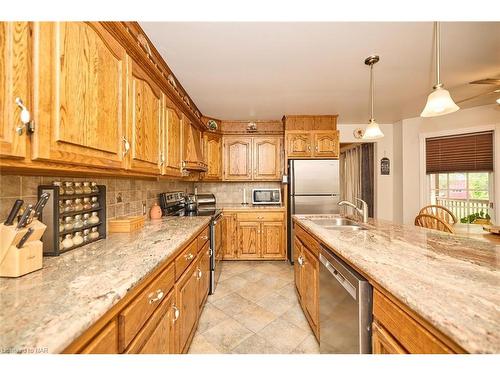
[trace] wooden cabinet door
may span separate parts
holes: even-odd
[[[129,69],[130,73],[129,80],[129,103],[130,111],[129,116],[128,141],[130,145],[129,156],[129,168],[140,173],[153,174],[160,174],[159,154],[160,152],[160,130],[162,118],[162,93],[160,89],[135,61],[131,60]]]
[[[303,246],[297,236],[295,236],[293,246],[294,246],[293,250],[294,272],[294,278],[296,289],[300,299],[302,299],[302,293],[303,295],[302,286],[302,266],[300,263],[303,261],[299,261],[299,258],[303,259]]]
[[[387,331],[375,321],[372,324],[372,354],[407,354],[407,351],[393,338],[391,334]]]
[[[125,49],[97,22],[34,22],[33,27],[34,58],[33,75],[33,114],[35,125],[35,131],[32,137],[32,158],[38,160],[46,160],[65,163],[107,168],[122,168],[124,147],[122,138],[124,134],[127,103],[126,83],[127,57]]]
[[[118,354],[118,329],[116,319],[114,319],[104,327],[98,335],[91,340],[80,353],[84,354]]]
[[[224,213],[222,225],[222,241],[223,259],[226,260],[236,259],[237,255],[237,250],[238,238],[237,231],[236,214],[228,214]]]
[[[181,166],[182,162],[181,151],[182,148],[181,143],[181,119],[177,112],[173,109],[165,106],[164,111],[163,135],[162,136],[163,145],[162,149],[163,163],[162,174],[177,177],[181,176]]]
[[[284,238],[285,234],[283,222],[261,222],[261,254],[262,258],[285,259],[285,242]]]
[[[300,133],[287,133],[287,154],[289,158],[294,157],[312,157],[311,140],[311,133],[302,132]]]
[[[200,310],[201,310],[208,294],[210,285],[210,254],[209,243],[208,241],[200,252],[200,258],[199,263],[197,268],[198,270],[199,287],[198,290],[198,305]]]
[[[319,260],[305,247],[302,254],[303,258],[302,295],[303,304],[313,323],[316,327],[318,326],[319,316]]]
[[[223,153],[224,175],[224,179],[229,181],[234,180],[250,180],[252,177],[252,159],[251,155],[252,141],[252,137],[225,137],[223,142],[224,148]]]
[[[339,148],[338,135],[337,131],[329,131],[327,132],[318,132],[314,133],[314,157],[339,157]]]
[[[282,165],[281,158],[281,137],[255,137],[253,144],[253,180],[280,180],[281,178]]]
[[[21,110],[16,103],[16,98],[20,98],[33,115],[33,108],[30,100],[29,75],[29,61],[30,57],[29,52],[29,22],[0,22],[0,138],[0,157],[9,157],[24,158],[26,155],[26,150],[27,144],[25,127],[21,124],[20,117]],[[15,129],[22,126],[22,132],[18,133]]]
[[[184,352],[189,339],[196,323],[199,310],[198,299],[198,275],[196,263],[187,269],[183,276],[179,280],[176,285],[176,301],[179,312],[179,317],[176,322],[176,351],[180,353]]]
[[[201,131],[195,126],[191,122],[184,114],[183,119],[183,164],[184,168],[198,170],[203,169],[204,165],[203,159],[202,144],[202,140]]]
[[[260,231],[260,222],[250,222],[238,221],[238,241],[239,245],[237,257],[246,259],[251,258],[260,258],[261,254],[260,249],[261,245],[260,242],[261,238]]]
[[[207,172],[204,173],[203,179],[208,180],[221,180],[222,176],[222,144],[220,135],[208,133],[204,135],[204,149],[205,147],[204,156],[205,161],[207,164]]]
[[[175,353],[174,330],[174,311],[173,306],[175,294],[171,291],[162,304],[155,313],[151,319],[152,323],[156,325],[156,326],[152,328],[152,333],[141,348],[138,353],[143,354],[171,354]]]

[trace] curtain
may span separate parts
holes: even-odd
[[[373,218],[374,194],[373,190],[374,182],[374,149],[372,143],[367,143],[354,146],[342,152],[339,157],[340,165],[340,199],[349,201],[359,206],[355,198],[361,198],[367,202],[369,211],[369,216]],[[351,209],[344,206],[340,208],[342,214],[348,214],[353,213]]]

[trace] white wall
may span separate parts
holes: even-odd
[[[431,118],[423,118],[419,117],[406,119],[394,124],[395,130],[394,143],[401,141],[401,148],[395,152],[395,159],[399,157],[400,151],[402,158],[402,167],[401,176],[396,177],[394,189],[397,193],[394,196],[394,217],[397,222],[401,217],[403,222],[411,224],[419,210],[425,203],[424,199],[426,195],[424,157],[421,143],[428,136],[450,133],[471,132],[491,128],[495,130],[495,172],[494,191],[496,204],[500,204],[500,106],[494,104],[490,105],[461,110],[449,115]],[[400,189],[403,194],[398,194]]]
[[[375,167],[375,179],[374,194],[375,198],[374,211],[374,217],[393,221],[393,201],[393,186],[394,188],[393,175],[395,158],[393,156],[393,124],[381,124],[380,127],[384,134],[384,138],[374,141]],[[365,129],[368,124],[337,124],[337,128],[340,132],[340,143],[363,143],[363,141],[355,138],[353,132],[357,128]],[[386,176],[380,175],[380,160],[385,156],[391,160],[391,174]]]

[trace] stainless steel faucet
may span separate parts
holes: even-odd
[[[362,215],[362,219],[363,223],[367,223],[368,221],[368,207],[367,203],[363,200],[358,198],[354,198],[358,201],[361,202],[362,206],[361,210],[360,208],[359,208],[354,204],[348,201],[341,201],[337,204],[340,206],[344,206],[345,205],[353,208],[358,214]]]

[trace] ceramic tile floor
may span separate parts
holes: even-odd
[[[198,328],[193,339],[189,352],[191,354],[300,354],[319,354],[319,347],[297,300],[293,279],[293,267],[283,261],[224,261],[222,265],[221,277],[214,295],[210,295],[201,315]]]

